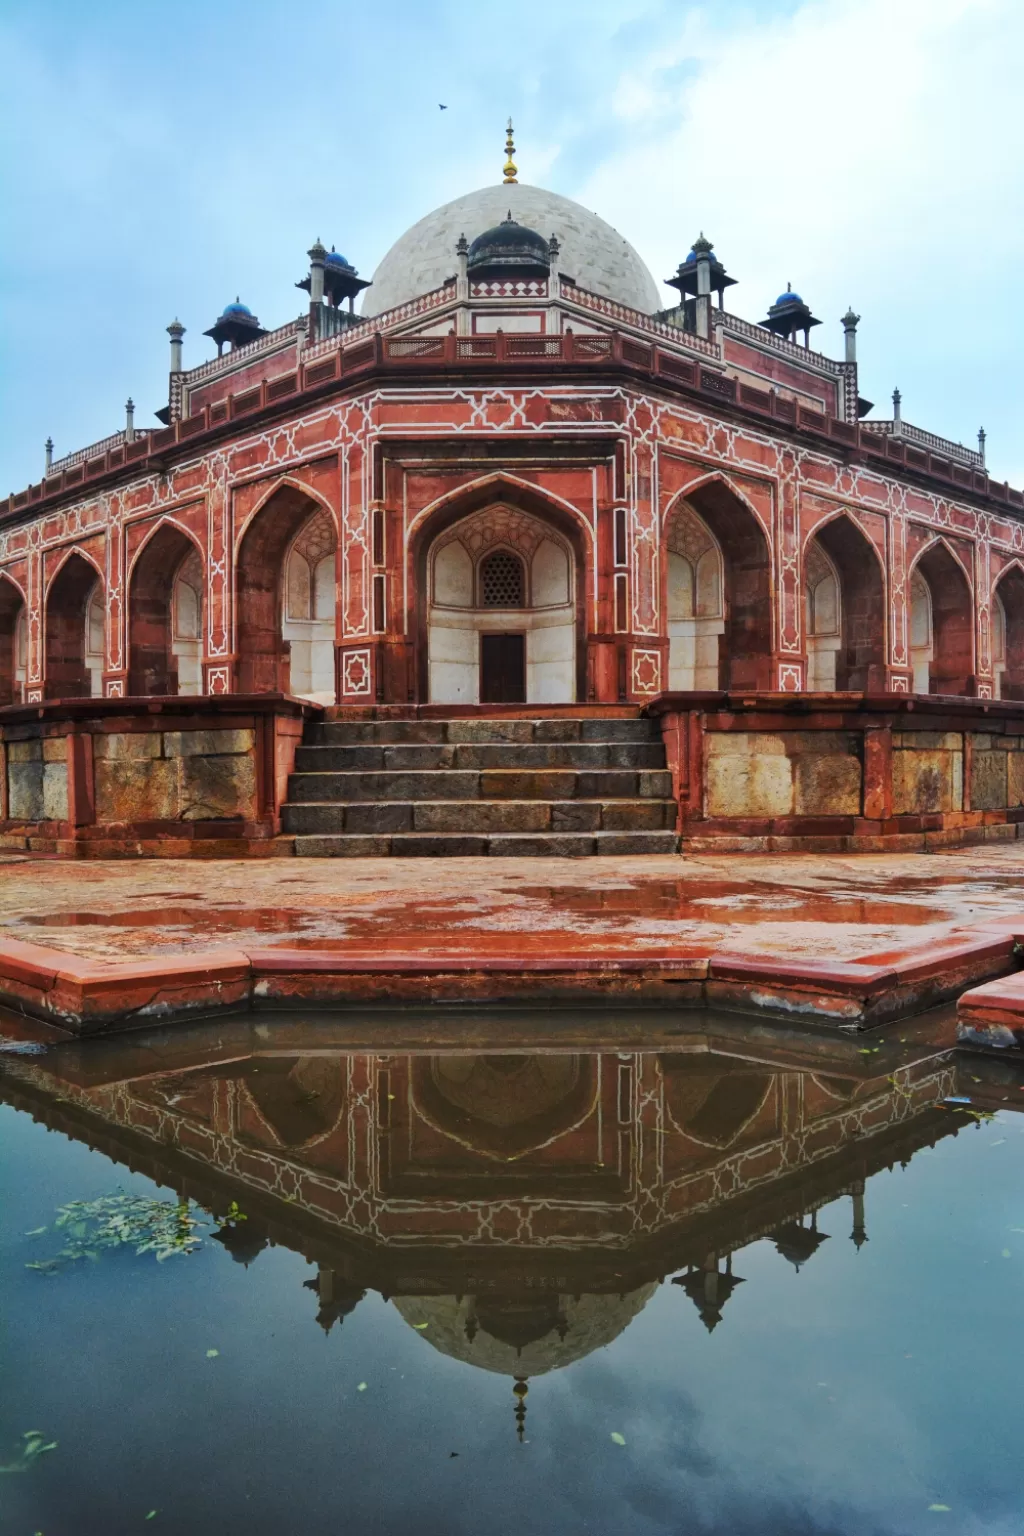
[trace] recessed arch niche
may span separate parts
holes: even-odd
[[[203,565],[197,545],[181,528],[169,523],[158,528],[141,550],[132,569],[129,585],[128,616],[129,666],[128,690],[131,695],[198,694],[202,692],[202,664]]]
[[[239,692],[283,692],[325,703],[334,703],[335,573],[337,534],[333,518],[321,503],[290,482],[278,488],[254,515],[239,542],[237,557],[237,671]]]
[[[877,555],[868,538],[845,514],[823,524],[807,542],[804,557],[805,620],[808,658],[808,691],[881,690],[885,688],[885,647],[886,615],[882,569]]]
[[[567,703],[576,701],[578,665],[577,560],[570,541],[547,519],[523,508],[500,501],[472,511],[439,532],[429,544],[425,565],[427,588],[426,636],[428,697],[431,702],[461,704],[487,703],[487,636],[522,637],[523,667],[522,703]]]
[[[15,583],[0,573],[0,706],[24,702],[27,679],[27,610],[20,591]]]
[[[45,606],[45,692],[47,698],[98,697],[102,695],[102,676],[104,668],[105,607],[103,583],[94,565],[75,551],[69,556],[50,583]]]
[[[938,694],[968,694],[974,691],[974,624],[972,592],[963,568],[947,546],[939,540],[927,548],[917,561],[911,573],[910,586],[910,653],[914,692]]]

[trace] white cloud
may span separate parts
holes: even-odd
[[[1024,119],[1019,111],[1019,74],[1024,54],[1024,7],[1016,0],[810,0],[787,16],[738,23],[719,11],[688,12],[654,43],[642,63],[623,69],[611,97],[621,130],[619,142],[576,194],[631,236],[660,278],[672,271],[702,227],[742,286],[731,291],[736,310],[755,319],[790,280],[823,319],[819,345],[834,354],[841,344],[838,317],[850,301],[862,314],[862,381],[878,400],[899,382],[910,419],[950,436],[971,436],[983,411],[1000,465],[1024,482],[1024,451],[1012,442],[1020,398],[1009,356],[1024,340],[1017,289],[1024,232]]]

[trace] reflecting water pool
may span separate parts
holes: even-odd
[[[136,1530],[190,1533],[416,1533],[420,1536],[573,1532],[822,1536],[1021,1532],[1019,1312],[1024,1271],[1024,1082],[1008,1066],[955,1058],[921,1031],[877,1037],[802,1036],[692,1016],[634,1049],[628,1028],[587,1032],[580,1019],[479,1020],[480,1034],[504,1049],[467,1048],[393,1019],[333,1032],[330,1021],[232,1022],[112,1041],[0,1047],[0,1273],[4,1391],[0,1397],[0,1531],[5,1536],[103,1536]]]

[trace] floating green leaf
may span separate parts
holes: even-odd
[[[416,1323],[412,1326],[417,1330],[421,1331],[426,1329],[430,1326],[428,1322],[422,1322],[420,1323]]]
[[[367,1390],[367,1384],[365,1381],[358,1384],[357,1391],[361,1393]]]
[[[18,1446],[11,1460],[0,1465],[0,1475],[27,1472],[39,1457],[58,1448],[58,1441],[46,1441],[44,1434],[37,1430],[29,1430],[22,1435],[22,1444]]]
[[[219,1357],[219,1350],[213,1348],[206,1351],[206,1358],[211,1359]]]
[[[63,1239],[63,1247],[50,1257],[28,1263],[26,1267],[50,1276],[84,1260],[97,1261],[105,1251],[131,1247],[137,1255],[152,1253],[159,1263],[175,1255],[192,1253],[202,1245],[204,1229],[211,1224],[200,1209],[188,1200],[164,1200],[123,1192],[88,1201],[75,1201],[59,1208],[52,1230]],[[245,1220],[244,1215],[233,1206],[225,1220]],[[39,1228],[32,1235],[38,1235],[49,1229]]]
[[[626,1439],[618,1432],[611,1432],[610,1439],[616,1444],[622,1446],[626,1446]]]
[[[928,1506],[929,1512],[950,1512],[950,1506],[939,1503],[934,1503]]]

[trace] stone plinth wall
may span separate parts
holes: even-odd
[[[660,717],[677,801],[683,848],[749,851],[922,849],[1016,838],[1024,820],[1024,707],[1020,703],[879,694],[808,695],[666,694],[647,710]]]
[[[280,695],[259,697],[174,698],[133,700],[69,700],[0,710],[0,846],[103,855],[147,852],[154,843],[163,851],[226,851],[221,844],[242,852],[252,843],[266,843],[280,832],[280,811],[305,719],[319,712],[314,707]]]

